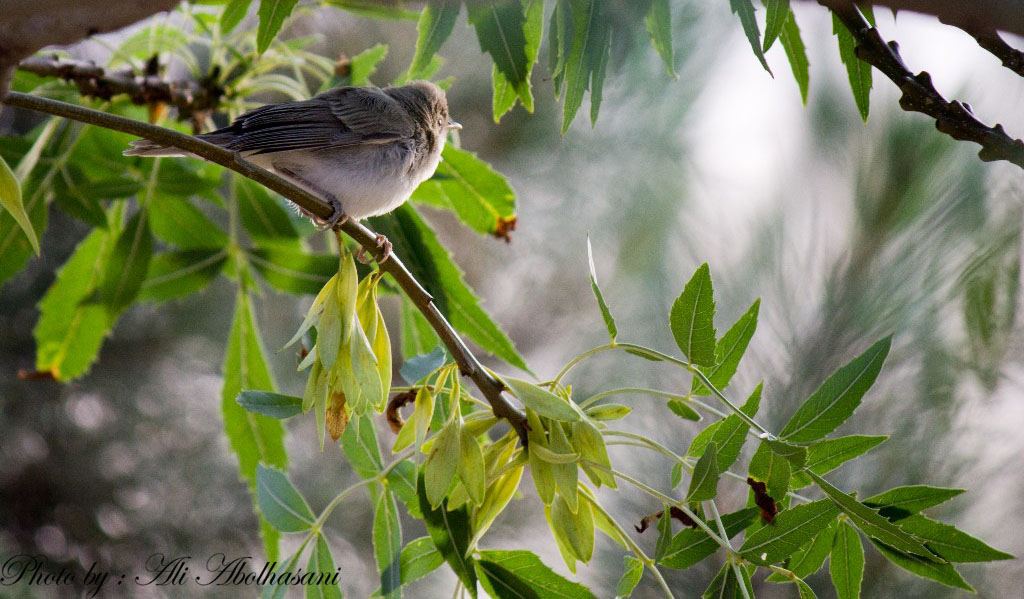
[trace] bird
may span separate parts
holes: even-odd
[[[357,220],[390,212],[406,201],[418,185],[433,175],[439,163],[448,132],[463,127],[450,119],[445,91],[429,81],[415,81],[405,85],[382,88],[350,86],[336,87],[306,100],[265,105],[238,116],[229,126],[202,134],[198,138],[232,151],[247,161],[278,174],[328,202],[334,210],[329,218],[322,220],[300,208],[320,229],[329,229],[350,219]],[[132,141],[124,156],[189,156],[182,150],[144,139]],[[377,235],[377,244],[384,249],[382,262],[390,253],[390,243],[381,235]]]

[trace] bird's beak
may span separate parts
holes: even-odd
[[[448,121],[447,126],[448,129],[453,129],[460,130],[464,127],[459,123],[454,121]]]

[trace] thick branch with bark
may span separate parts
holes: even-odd
[[[116,72],[111,72],[91,62],[41,55],[28,58],[18,65],[18,69],[46,77],[56,77],[75,83],[81,95],[108,100],[117,95],[126,94],[136,105],[149,105],[166,104],[176,107],[180,120],[187,120],[197,114],[217,108],[225,92],[211,76],[198,82],[188,81],[167,81],[155,74],[140,75],[129,69]]]
[[[243,159],[235,153],[197,138],[165,128],[72,104],[22,93],[10,92],[2,101],[8,105],[62,117],[142,137],[164,145],[177,148],[221,165],[271,189],[315,216],[325,220],[333,214],[333,208],[327,202],[282,178]],[[462,374],[471,378],[489,403],[495,416],[507,420],[516,431],[525,447],[527,426],[525,414],[503,395],[504,385],[484,368],[440,312],[429,294],[412,275],[394,253],[378,267],[391,275],[427,320],[454,358]],[[373,255],[380,251],[375,234],[365,226],[353,220],[347,220],[340,229]]]
[[[990,127],[976,118],[968,104],[957,101],[948,101],[936,90],[928,73],[924,71],[914,76],[900,57],[898,44],[892,42],[886,43],[877,30],[868,23],[854,3],[849,1],[819,0],[820,4],[827,6],[851,33],[857,41],[857,56],[880,71],[896,84],[903,94],[899,102],[903,110],[920,112],[934,118],[938,130],[958,140],[971,141],[983,146],[978,155],[984,161],[1006,160],[1024,169],[1024,141],[1009,136],[1000,124]]]
[[[898,11],[912,11],[936,16],[943,22],[961,27],[982,31],[1003,31],[1024,36],[1024,11],[1019,0],[871,0],[871,4],[888,7]],[[817,0],[822,4],[836,10],[849,3],[848,0]]]

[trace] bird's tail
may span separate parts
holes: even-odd
[[[130,142],[131,148],[124,150],[122,155],[129,156],[166,157],[181,157],[189,155],[177,148],[162,145],[147,139],[140,139]]]

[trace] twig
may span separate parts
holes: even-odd
[[[994,31],[983,31],[952,23],[951,24],[963,30],[973,37],[979,45],[1000,60],[1002,65],[1024,78],[1024,52],[1013,48]]]
[[[276,192],[313,215],[325,220],[332,216],[333,208],[327,202],[288,181],[245,160],[230,151],[199,139],[173,130],[64,102],[17,92],[9,92],[2,102],[8,105],[50,114],[142,137],[167,146],[175,147],[230,169]],[[432,297],[412,275],[397,256],[393,252],[389,259],[378,265],[380,269],[390,274],[424,316],[452,355],[462,374],[470,377],[487,400],[495,416],[506,419],[516,431],[525,447],[527,426],[525,413],[507,400],[502,394],[504,386],[481,365],[435,305]],[[375,234],[362,224],[349,219],[339,228],[373,255],[379,251]]]
[[[858,58],[875,67],[895,83],[902,93],[899,103],[904,110],[920,112],[934,118],[938,130],[958,140],[971,141],[983,146],[978,155],[985,162],[1006,160],[1024,169],[1024,141],[1010,137],[999,123],[991,128],[976,118],[967,104],[956,101],[947,101],[935,88],[928,73],[923,71],[915,76],[901,59],[897,42],[885,42],[876,28],[870,26],[854,3],[844,0],[817,0],[820,4],[830,9],[855,38],[857,42],[856,53]]]
[[[176,107],[180,120],[187,120],[201,112],[216,109],[224,95],[224,89],[217,84],[211,75],[198,82],[186,81],[166,81],[154,73],[139,75],[130,69],[113,73],[91,62],[48,56],[38,55],[26,59],[18,65],[20,70],[46,77],[56,77],[75,83],[81,95],[109,100],[115,95],[126,94],[135,105],[149,105],[166,104]]]

